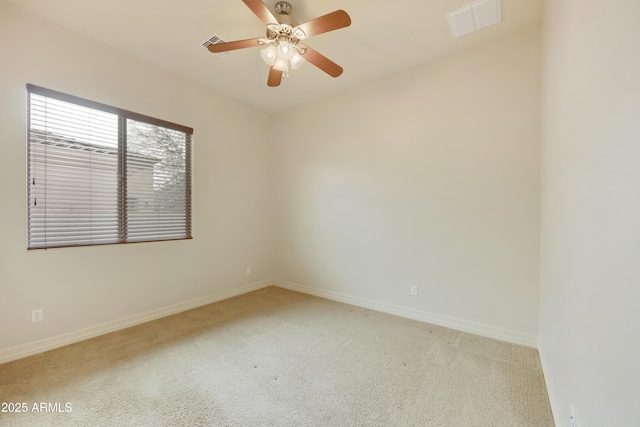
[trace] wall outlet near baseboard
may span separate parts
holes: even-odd
[[[33,310],[32,311],[32,323],[34,323],[41,322],[43,319],[43,309],[35,309]]]
[[[412,285],[410,288],[410,294],[413,296],[417,296],[418,294],[418,286],[416,285]]]

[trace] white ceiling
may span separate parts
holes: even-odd
[[[457,39],[451,37],[445,14],[472,1],[468,0],[397,0],[393,1],[369,0],[288,0],[293,7],[293,16],[301,23],[339,9],[347,11],[352,21],[352,26],[308,39],[305,43],[345,68],[343,76],[332,78],[309,63],[290,73],[291,77],[276,88],[267,87],[268,66],[261,61],[259,48],[238,50],[220,59],[199,44],[214,32],[229,41],[265,36],[264,25],[241,0],[6,0],[17,6],[105,44],[152,63],[268,112],[276,112],[307,103],[317,98],[384,77],[414,66],[526,29],[539,25],[543,0],[501,0],[502,22]],[[265,4],[272,9],[277,0],[265,0]]]

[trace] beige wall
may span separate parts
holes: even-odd
[[[326,292],[337,292],[341,294],[509,330],[538,337],[539,193],[539,33],[533,30],[433,62],[338,95],[275,116],[275,240],[276,278]],[[409,296],[410,285],[419,285],[419,297]]]
[[[0,330],[0,350],[158,309],[193,299],[221,293],[272,278],[271,242],[270,203],[270,148],[263,136],[271,123],[268,115],[152,66],[49,23],[0,1]],[[26,251],[26,136],[26,83],[35,84],[188,126],[194,127],[194,183],[193,240],[185,241],[30,251]],[[44,323],[31,324],[31,309],[44,308]],[[253,275],[246,275],[245,266],[253,266]]]
[[[273,278],[420,313],[428,313],[518,334],[535,345],[538,333],[539,198],[539,32],[529,31],[416,68],[276,116],[269,116],[0,2],[0,55],[7,59],[0,69],[1,113],[0,177],[2,236],[0,247],[0,350],[108,322]],[[16,177],[25,177],[25,83],[31,83],[194,127],[194,240],[188,241],[27,252],[25,238],[26,185],[16,185]],[[30,311],[43,307],[45,322],[30,324]],[[417,298],[409,295],[410,285],[420,286]],[[248,265],[254,267],[251,277],[244,273]],[[279,134],[274,143],[264,136]]]
[[[635,425],[640,415],[634,405],[639,398],[640,316],[635,302],[640,300],[640,191],[640,119],[640,28],[635,22],[640,6],[636,0],[601,2],[547,0],[542,31],[542,89],[539,84],[539,45],[537,32],[519,34],[272,117],[0,2],[0,351],[205,296],[222,293],[272,278],[421,312],[433,313],[537,336],[539,321],[542,360],[558,426],[568,426],[569,406],[573,404],[583,427]],[[188,241],[27,252],[25,161],[26,83],[32,83],[194,127],[194,240]],[[43,307],[45,322],[31,325],[30,311]],[[274,146],[263,136],[273,130],[280,134]],[[419,297],[408,296],[410,285],[419,285]],[[253,266],[253,276],[244,274],[247,265]]]
[[[0,244],[0,350],[94,326],[274,278],[405,308],[513,331],[533,338],[537,337],[538,227],[538,32],[527,32],[423,66],[290,112],[272,117],[0,2],[0,53],[6,60],[0,71],[2,144],[0,148],[3,239]],[[26,186],[16,185],[16,177],[25,176],[25,83],[31,83],[194,127],[194,240],[188,241],[27,252],[25,238]],[[43,307],[45,322],[30,324],[30,311]],[[272,129],[283,134],[274,148],[264,136]],[[419,297],[409,297],[409,285],[419,285]],[[248,265],[254,267],[251,277],[244,273]]]
[[[637,306],[640,298],[640,27],[636,22],[640,12],[638,0],[615,0],[604,2],[580,2],[573,0],[547,0],[543,20],[542,76],[541,237],[541,309],[540,350],[558,426],[568,427],[571,403],[582,426],[639,426],[640,414],[637,403],[640,399],[640,311]]]

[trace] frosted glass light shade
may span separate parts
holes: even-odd
[[[261,55],[264,62],[271,66],[273,66],[278,56],[278,51],[275,46],[271,45],[266,48],[261,50]]]
[[[279,43],[278,50],[278,57],[283,59],[286,60],[290,60],[294,54],[294,49],[292,45],[286,41],[282,41]]]
[[[288,67],[288,61],[278,56],[273,65],[273,68],[277,70],[283,71],[287,71]]]
[[[291,59],[290,58],[291,68],[294,70],[300,67],[305,61],[305,60],[298,52],[294,52],[294,53]]]

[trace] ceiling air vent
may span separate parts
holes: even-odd
[[[206,48],[210,45],[214,44],[223,43],[227,41],[221,38],[221,36],[215,33],[209,36],[204,40],[201,43],[202,47]],[[226,51],[228,52],[215,53],[215,55],[221,58],[225,57],[231,53],[230,51]]]
[[[480,29],[497,23],[501,21],[501,13],[500,0],[481,0],[472,3],[446,14],[450,29],[453,37],[456,38]]]

